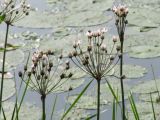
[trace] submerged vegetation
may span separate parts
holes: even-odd
[[[40,10],[35,6],[31,6],[27,3],[35,4],[35,0],[0,0],[0,23],[3,29],[6,27],[4,32],[1,28],[0,35],[0,87],[0,119],[5,120],[78,120],[83,119],[88,120],[92,119],[103,120],[107,119],[118,120],[156,120],[160,118],[160,96],[159,92],[160,80],[155,73],[157,71],[151,63],[147,63],[147,60],[158,60],[160,47],[159,24],[160,19],[159,12],[160,4],[158,0],[147,0],[143,1],[135,0],[123,0],[123,2],[108,0],[77,0],[51,0],[37,1],[38,5],[42,5]],[[151,80],[145,80],[151,70]],[[144,67],[144,63],[149,64],[149,69]],[[111,110],[112,115],[109,114]]]

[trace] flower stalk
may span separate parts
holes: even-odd
[[[121,48],[120,51],[121,55],[120,60],[120,80],[121,86],[122,102],[122,119],[125,120],[126,120],[125,111],[125,105],[124,90],[123,79],[125,79],[125,76],[123,74],[123,48],[124,38],[124,34],[126,26],[126,25],[128,22],[126,19],[128,12],[128,8],[126,6],[122,5],[117,5],[119,6],[114,6],[113,9],[114,14],[115,12],[116,21],[115,25],[116,25],[117,30],[120,41]]]
[[[1,89],[0,94],[0,114],[1,112],[2,105],[3,93],[3,84],[4,80],[5,68],[6,54],[7,48],[7,44],[8,38],[9,28],[10,24],[5,24],[7,25],[6,32],[5,40],[4,44],[3,57],[2,69],[1,82],[1,87],[0,91]]]

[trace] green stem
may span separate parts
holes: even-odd
[[[124,34],[120,35],[121,49],[121,53],[120,66],[120,77],[121,87],[122,101],[122,111],[123,117],[122,115],[123,119],[124,120],[126,119],[125,114],[125,106],[124,93],[123,79],[122,75],[123,77],[123,47],[124,35],[122,35]]]
[[[97,120],[100,120],[100,80],[97,80],[97,87],[98,85],[97,90]]]
[[[1,113],[2,103],[3,89],[4,73],[5,71],[5,67],[6,53],[7,44],[9,29],[9,25],[11,24],[7,24],[6,32],[5,41],[3,55],[3,59],[2,68],[2,72],[1,85],[0,98],[0,115]]]
[[[46,120],[45,105],[45,102],[46,96],[44,95],[41,96],[42,106],[42,120]]]

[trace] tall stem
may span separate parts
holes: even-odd
[[[41,96],[42,106],[42,120],[46,120],[45,105],[45,102],[46,96],[44,95]]]
[[[3,57],[2,70],[1,83],[1,87],[0,91],[1,89],[0,94],[0,115],[1,113],[2,103],[3,89],[4,73],[5,71],[5,66],[6,54],[7,42],[8,38],[9,26],[10,24],[7,23],[6,33],[4,46]]]
[[[97,80],[97,120],[100,120],[100,80]]]
[[[124,38],[124,34],[122,34],[120,35],[121,49],[121,53],[120,66],[120,78],[121,86],[122,100],[122,108],[123,120],[125,120],[125,106],[124,93],[123,79],[122,75],[123,77],[123,44]]]

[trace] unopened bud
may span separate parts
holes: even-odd
[[[21,76],[23,75],[21,71],[18,73],[19,77],[23,77]]]
[[[92,51],[92,46],[90,44],[87,49],[89,52]]]
[[[70,54],[69,52],[68,57],[71,58],[73,57],[71,52]]]
[[[28,72],[28,77],[31,77],[31,72]]]

